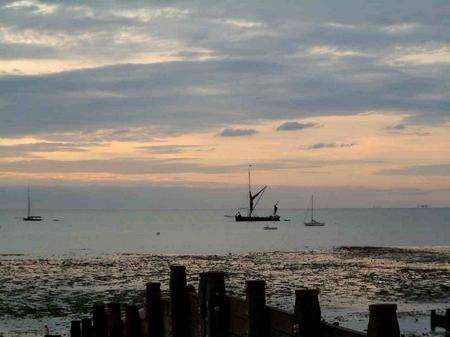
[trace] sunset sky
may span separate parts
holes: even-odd
[[[324,207],[414,206],[420,202],[442,207],[450,204],[450,1],[301,1],[154,1],[93,2],[20,0],[0,1],[0,207],[22,207],[28,182],[40,197],[41,207],[147,207],[151,208],[236,207],[244,201],[247,164],[253,164],[255,185],[270,184],[267,203],[277,199],[286,207],[302,207],[305,199],[311,193],[319,195]]]

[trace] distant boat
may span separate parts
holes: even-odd
[[[269,225],[265,226],[262,228],[265,230],[276,230],[279,228],[276,226],[267,226]]]
[[[248,176],[248,183],[249,203],[249,207],[247,215],[241,215],[239,210],[235,216],[235,222],[242,222],[265,221],[280,221],[280,216],[277,214],[278,210],[278,202],[274,205],[273,214],[268,216],[255,216],[254,211],[257,205],[261,199],[264,192],[267,188],[267,186],[265,186],[258,191],[257,193],[253,194],[251,190],[251,176],[250,167],[249,165]]]
[[[28,186],[27,195],[27,216],[25,217],[23,217],[23,221],[41,221],[43,220],[41,216],[35,215],[31,215],[31,203],[30,190],[30,186]]]
[[[310,208],[307,209],[307,213],[306,213],[304,222],[305,226],[324,226],[325,224],[324,222],[320,222],[314,219],[314,196],[311,196],[311,204]],[[306,221],[306,217],[307,218],[310,213],[310,221]]]

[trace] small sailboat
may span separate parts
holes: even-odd
[[[251,176],[250,167],[249,165],[248,176],[248,183],[249,203],[249,207],[247,215],[242,215],[238,209],[238,211],[235,216],[235,222],[242,222],[265,221],[280,221],[280,216],[277,214],[278,210],[278,201],[274,206],[273,210],[273,214],[268,216],[258,216],[254,215],[254,211],[257,205],[261,199],[264,192],[267,188],[267,186],[265,186],[258,191],[257,193],[253,194],[251,188]]]
[[[30,186],[28,186],[27,195],[28,196],[27,203],[27,216],[25,217],[23,217],[23,221],[41,221],[43,220],[41,216],[35,215],[31,215],[31,203],[30,190]]]
[[[305,216],[304,222],[305,226],[324,226],[325,224],[324,222],[320,222],[314,219],[314,196],[311,196],[311,204],[310,208],[307,209],[307,212]],[[307,218],[310,213],[310,220],[308,221],[306,221],[306,217]]]

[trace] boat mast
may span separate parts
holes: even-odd
[[[28,184],[27,195],[27,217],[30,217],[31,213],[31,208],[30,191],[30,187]]]
[[[314,199],[312,194],[311,199],[311,222],[313,222],[314,212]]]

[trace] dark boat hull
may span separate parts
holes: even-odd
[[[42,221],[42,218],[39,216],[29,216],[27,217],[23,217],[23,221]]]
[[[238,222],[265,222],[263,221],[269,222],[273,222],[280,221],[280,216],[277,215],[273,216],[274,215],[268,216],[253,216],[249,217],[249,216],[236,215],[235,217],[235,221]]]
[[[306,227],[307,226],[324,226],[325,224],[326,223],[316,222],[318,221],[315,221],[311,222],[306,222],[304,223]]]

